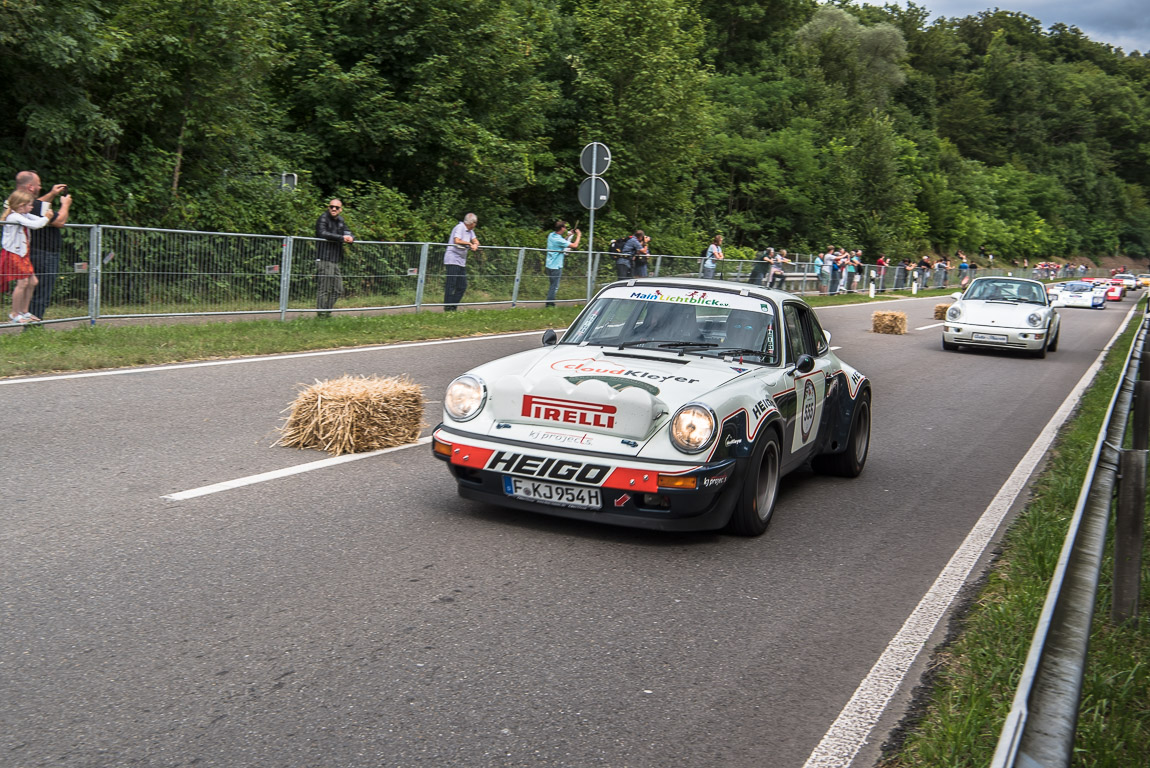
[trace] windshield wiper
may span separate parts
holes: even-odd
[[[724,347],[717,350],[716,351],[726,354],[735,355],[747,355],[763,357],[767,354],[763,350],[747,348],[728,347]]]

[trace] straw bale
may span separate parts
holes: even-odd
[[[278,429],[282,434],[276,444],[291,447],[320,449],[337,456],[346,453],[365,452],[399,445],[417,440],[423,427],[424,398],[422,388],[405,377],[345,376],[336,379],[319,381],[303,390],[285,411],[289,413],[283,426]]]
[[[875,311],[872,316],[873,332],[878,333],[899,335],[907,333],[907,313],[890,311]]]
[[[939,320],[946,320],[946,314],[951,304],[944,303],[942,304],[936,304],[934,308],[934,319]]]

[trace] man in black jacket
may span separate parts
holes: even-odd
[[[316,224],[316,237],[322,240],[317,247],[316,269],[317,279],[317,306],[320,311],[317,315],[321,317],[330,317],[330,313],[321,310],[330,310],[343,292],[343,284],[340,266],[344,244],[353,242],[353,237],[341,214],[343,207],[340,199],[332,199],[329,204],[326,212],[319,217]]]

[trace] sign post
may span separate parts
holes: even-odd
[[[598,269],[598,260],[593,249],[594,227],[594,212],[608,201],[610,192],[608,182],[598,177],[610,167],[611,157],[610,150],[603,143],[593,142],[584,147],[580,156],[581,169],[589,176],[580,184],[578,195],[580,203],[590,211],[588,246],[588,262],[587,299],[591,298]]]

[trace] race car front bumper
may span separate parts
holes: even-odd
[[[457,483],[460,496],[505,507],[550,515],[629,527],[669,531],[718,530],[727,524],[737,502],[745,460],[730,458],[700,464],[638,461],[499,442],[468,434],[458,434],[441,424],[434,432],[432,444],[433,455],[446,462]],[[548,502],[539,498],[540,491],[558,497]],[[532,499],[519,495],[518,491],[528,492]]]
[[[983,326],[949,321],[944,324],[943,338],[946,342],[960,345],[1036,351],[1042,349],[1046,342],[1047,328],[1013,328],[997,326]]]

